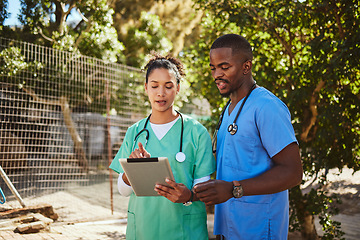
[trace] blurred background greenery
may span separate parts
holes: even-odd
[[[327,184],[326,172],[330,169],[347,167],[357,172],[360,168],[360,114],[360,61],[360,17],[359,2],[355,0],[290,0],[286,1],[266,0],[225,1],[205,0],[44,0],[35,1],[20,0],[20,12],[18,16],[19,25],[3,25],[9,15],[8,0],[0,0],[0,26],[1,36],[77,53],[98,58],[108,62],[125,64],[137,68],[142,68],[151,50],[179,57],[186,65],[187,77],[183,85],[180,108],[191,105],[195,99],[208,102],[210,106],[209,117],[202,120],[212,134],[220,112],[227,100],[220,97],[211,77],[209,65],[209,49],[212,42],[222,34],[235,33],[245,36],[253,46],[254,55],[253,74],[258,84],[269,89],[287,104],[292,115],[293,123],[300,146],[304,170],[304,182],[317,181],[318,185],[305,189],[304,184],[291,189],[291,231],[301,231],[303,239],[315,239],[319,237],[315,230],[314,216],[318,216],[324,232],[323,239],[340,239],[343,234],[339,223],[330,218],[338,211],[332,205],[338,200],[337,196],[327,194],[323,187]],[[8,71],[2,63],[1,75]],[[0,56],[13,55],[2,51]]]

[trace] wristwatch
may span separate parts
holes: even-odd
[[[241,198],[243,195],[243,189],[239,181],[233,181],[233,193],[232,191],[234,198]]]
[[[190,190],[191,194],[191,196],[188,202],[183,203],[184,206],[190,206],[191,205],[193,200],[194,194],[192,190]]]

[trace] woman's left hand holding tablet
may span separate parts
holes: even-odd
[[[165,197],[171,201],[175,203],[183,203],[188,202],[191,196],[191,192],[184,184],[180,183],[176,183],[175,181],[168,179],[166,179],[166,182],[170,185],[168,186],[157,184],[156,183],[155,188],[154,190],[160,195]]]
[[[141,142],[138,143],[139,148],[136,149],[130,154],[129,158],[149,158],[151,157],[150,153],[147,152],[143,146]]]

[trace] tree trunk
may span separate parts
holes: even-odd
[[[52,101],[50,100],[46,100],[41,98],[33,91],[29,88],[23,88],[24,91],[30,95],[37,101],[45,104],[49,104],[60,105],[63,113],[64,119],[65,124],[69,132],[74,144],[74,148],[76,159],[78,159],[79,163],[79,165],[83,167],[86,172],[88,172],[88,163],[83,147],[82,140],[76,129],[76,127],[72,119],[71,115],[71,111],[67,100],[65,96],[61,96],[59,100]]]
[[[79,162],[79,165],[83,167],[86,172],[88,171],[88,163],[83,147],[83,142],[76,129],[76,127],[72,119],[71,115],[71,111],[68,103],[66,97],[62,96],[63,97],[60,97],[61,108],[63,113],[64,119],[65,124],[70,134],[74,144],[74,147],[75,155]]]
[[[301,225],[301,233],[302,239],[307,240],[314,240],[319,239],[319,238],[317,234],[314,222],[314,216],[310,213],[307,211],[305,211],[302,216],[304,221]]]
[[[299,186],[295,186],[297,187],[292,188],[290,194],[290,200],[292,204],[292,208],[295,208],[297,217],[300,225],[302,239],[307,240],[315,240],[319,239],[319,238],[316,231],[314,220],[314,216],[307,210],[308,202],[305,195],[303,193]]]

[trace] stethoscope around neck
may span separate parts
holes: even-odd
[[[175,157],[178,162],[184,162],[186,158],[186,156],[184,152],[183,154],[182,147],[183,140],[184,124],[183,117],[181,113],[176,110],[175,111],[180,115],[181,119],[181,127],[180,146],[180,150],[176,155]],[[140,135],[144,132],[146,133],[144,148],[145,148],[147,143],[149,139],[150,133],[148,129],[146,128],[151,116],[151,113],[147,118],[143,128],[139,133],[137,133],[134,139],[134,142],[132,152],[134,151],[136,144],[136,142]]]
[[[248,98],[253,90],[256,88],[256,83],[254,83],[247,94],[242,103],[233,122],[228,126],[227,130],[231,135],[235,135],[238,129],[236,122],[245,103]],[[216,151],[216,147],[217,133],[222,123],[223,117],[226,109],[230,103],[232,101],[228,100],[219,118],[219,120],[217,126],[213,135],[212,144],[212,150],[214,154]]]

